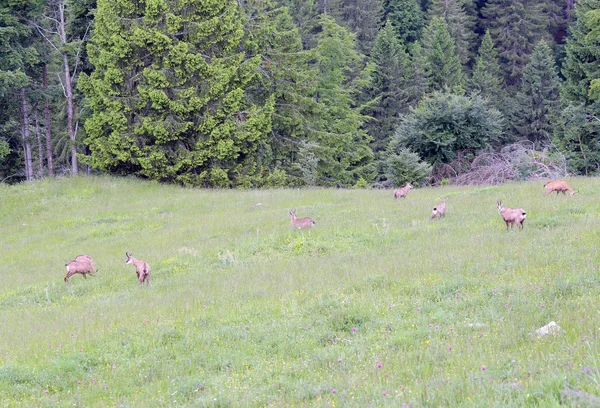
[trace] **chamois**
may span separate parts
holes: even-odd
[[[512,228],[515,223],[518,227],[522,229],[526,216],[526,212],[521,208],[504,208],[502,205],[502,200],[497,202],[498,209],[506,224],[507,230],[509,229],[509,223],[511,228]]]
[[[432,219],[436,217],[440,218],[445,216],[446,203],[446,199],[444,197],[441,202],[433,208],[431,216],[431,220]]]
[[[296,211],[295,209],[288,212],[291,217],[291,227],[294,229],[308,229],[312,227],[315,223],[311,218],[307,217],[299,219],[297,219],[296,215]]]
[[[73,275],[78,273],[83,275],[86,280],[87,278],[87,274],[94,275],[97,271],[94,264],[92,258],[86,255],[78,255],[74,260],[69,262],[65,265],[67,269],[67,273],[64,279],[65,282],[68,282],[68,279]]]
[[[149,265],[145,261],[136,259],[132,257],[132,255],[126,252],[127,259],[124,264],[134,264],[136,268],[136,273],[141,287],[145,283],[149,286],[150,280],[150,269]]]
[[[405,187],[396,189],[394,191],[394,199],[400,198],[404,198],[407,196],[408,190],[413,188],[413,186],[409,183],[407,183]]]
[[[557,195],[561,192],[565,195],[566,195],[566,191],[569,191],[571,196],[575,195],[575,191],[564,181],[553,181],[546,183],[544,186],[546,190],[544,195],[547,195],[554,191],[556,191]]]

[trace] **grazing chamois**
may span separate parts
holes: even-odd
[[[498,209],[506,224],[507,230],[509,229],[509,223],[511,228],[512,228],[515,223],[521,230],[526,217],[526,213],[523,209],[519,208],[504,208],[502,205],[502,200],[497,202]]]
[[[546,183],[544,186],[546,190],[544,195],[547,195],[554,191],[556,191],[557,195],[561,192],[565,195],[566,195],[566,191],[569,191],[571,196],[575,195],[575,191],[564,181],[553,181]]]
[[[141,286],[145,283],[149,285],[150,281],[150,268],[148,264],[144,261],[133,258],[132,255],[126,252],[127,259],[124,264],[134,264],[136,268],[136,273]]]
[[[394,191],[394,199],[400,198],[404,198],[407,196],[408,190],[413,188],[413,186],[409,183],[407,183],[405,187],[396,189]]]
[[[441,202],[432,209],[431,219],[435,218],[436,217],[440,218],[445,216],[446,204],[446,200],[444,197]]]
[[[86,280],[87,278],[87,274],[94,275],[97,271],[94,264],[92,258],[86,255],[78,255],[74,260],[69,262],[65,265],[67,269],[67,273],[64,279],[65,282],[68,282],[68,279],[73,275],[78,273],[83,275]]]
[[[294,229],[308,229],[312,227],[315,223],[311,218],[307,217],[299,219],[297,219],[296,215],[296,211],[295,209],[288,212],[291,217],[291,227]]]

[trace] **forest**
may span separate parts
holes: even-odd
[[[475,184],[577,175],[597,175],[600,171],[600,0],[17,0],[4,0],[0,6],[0,182],[11,183],[79,173],[97,173],[135,177],[186,186],[233,188],[302,186],[387,188],[410,182],[416,185]]]

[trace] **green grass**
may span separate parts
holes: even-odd
[[[0,406],[121,406],[125,407],[230,406],[465,406],[499,407],[592,405],[600,391],[600,332],[598,254],[600,231],[600,179],[572,179],[571,184],[579,193],[572,197],[543,196],[542,182],[463,188],[451,187],[410,190],[407,198],[394,201],[391,191],[345,190],[287,190],[245,191],[193,190],[128,179],[94,177],[59,179],[13,186],[0,185]],[[96,277],[73,276],[65,285],[65,263],[83,252],[92,256],[99,271]],[[501,198],[507,207],[523,207],[528,213],[524,230],[507,231],[494,203]],[[126,250],[151,264],[151,287],[140,288],[133,265],[124,265]],[[289,229],[289,209],[317,221],[313,231],[300,232]],[[559,336],[538,338],[531,333],[553,320],[565,330]],[[443,197],[447,198],[447,216],[440,220],[429,220],[430,210]]]

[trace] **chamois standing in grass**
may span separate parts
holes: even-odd
[[[68,279],[73,275],[78,273],[83,275],[84,278],[87,279],[87,274],[94,275],[97,271],[94,264],[92,258],[87,255],[78,255],[74,260],[69,262],[65,265],[67,269],[67,273],[64,279],[65,282],[68,282]]]
[[[288,212],[291,217],[291,227],[294,229],[307,229],[312,228],[312,227],[315,223],[312,219],[308,217],[297,219],[296,215],[296,211],[295,209]]]
[[[149,286],[150,280],[150,269],[149,264],[142,260],[136,260],[130,253],[126,252],[127,259],[124,264],[134,264],[136,268],[136,273],[141,287],[145,283]]]
[[[435,218],[436,217],[440,218],[445,216],[446,204],[446,200],[444,197],[441,202],[432,209],[431,219]]]
[[[407,183],[404,188],[399,188],[394,190],[394,199],[400,198],[404,198],[407,196],[408,190],[413,188],[413,186],[409,183]]]
[[[507,230],[509,229],[509,223],[511,228],[516,224],[518,228],[523,228],[523,224],[525,220],[526,216],[526,212],[521,208],[504,208],[502,205],[502,200],[497,202],[498,209],[506,224]]]
[[[564,181],[553,181],[546,183],[544,186],[546,190],[544,195],[547,195],[554,191],[556,191],[557,195],[561,192],[565,195],[566,195],[566,191],[569,191],[571,196],[575,195],[575,191]]]

